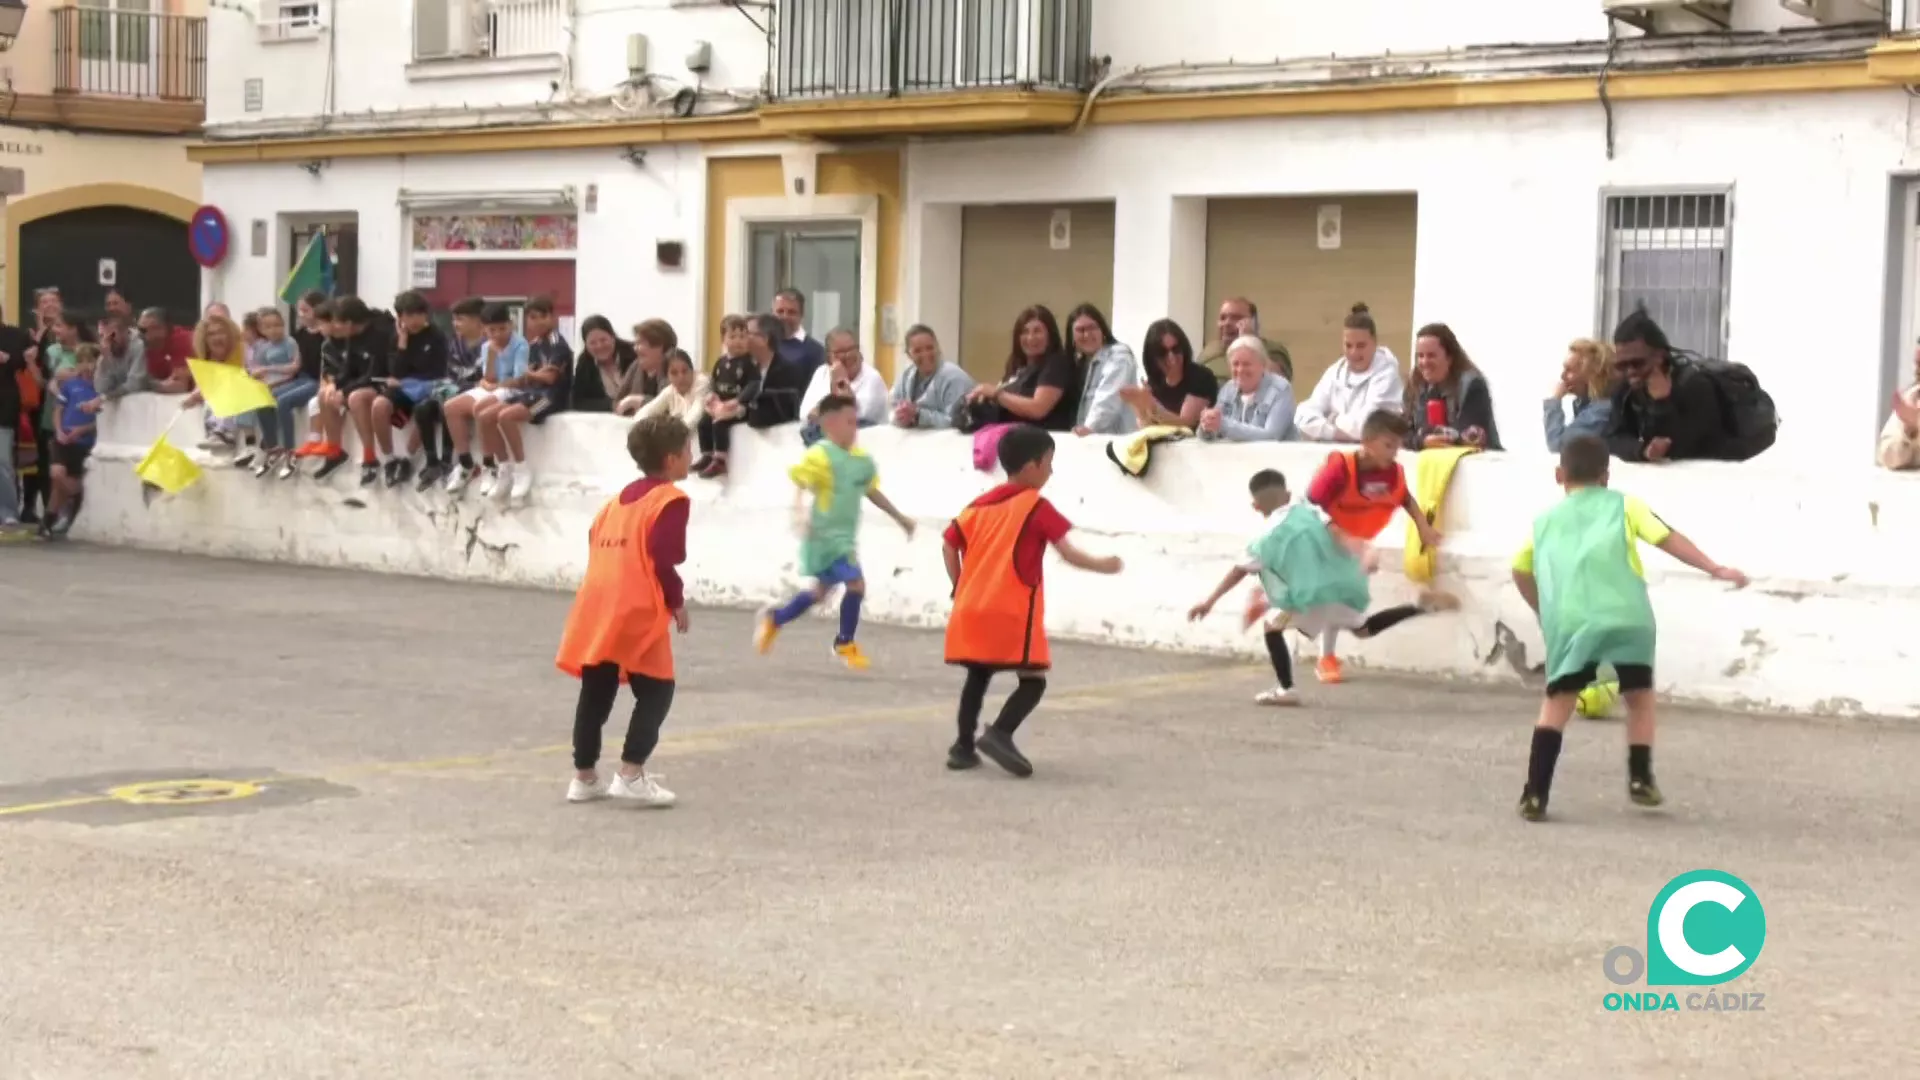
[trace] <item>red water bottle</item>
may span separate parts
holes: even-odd
[[[1426,426],[1431,429],[1445,427],[1447,423],[1447,415],[1446,402],[1442,399],[1435,399],[1431,398],[1425,401],[1425,410]]]

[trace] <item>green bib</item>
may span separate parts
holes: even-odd
[[[1248,545],[1248,555],[1260,565],[1259,577],[1271,606],[1279,611],[1302,612],[1329,605],[1339,605],[1364,614],[1370,603],[1370,589],[1365,571],[1360,562],[1334,539],[1323,519],[1310,507],[1297,504],[1287,509],[1267,532]]]
[[[1542,627],[1547,647],[1547,675],[1550,681],[1602,663],[1651,666],[1655,651],[1655,621],[1646,583],[1636,571],[1630,557],[1635,540],[1629,530],[1624,496],[1607,488],[1578,489],[1536,520],[1533,532],[1534,572],[1538,585]]]
[[[832,485],[828,499],[815,498],[812,505],[808,533],[802,544],[800,556],[800,573],[816,577],[842,558],[857,566],[857,540],[862,506],[877,474],[873,460],[865,454],[853,453],[824,439],[819,445],[824,448],[831,467]]]

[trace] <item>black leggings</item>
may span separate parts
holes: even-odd
[[[438,399],[430,397],[412,407],[411,419],[419,435],[426,459],[429,464],[439,464],[452,458],[452,442],[450,432],[443,425],[443,403]]]
[[[698,445],[701,453],[728,453],[730,448],[730,436],[732,428],[743,421],[739,418],[716,421],[711,416],[703,414],[697,425]]]
[[[585,668],[581,674],[581,687],[575,717],[573,742],[575,767],[582,772],[596,767],[602,751],[602,729],[611,715],[617,698],[621,677],[620,665],[608,663]],[[621,756],[622,763],[644,766],[658,743],[661,729],[671,706],[675,690],[675,681],[656,679],[633,673],[628,679],[635,701]]]
[[[984,665],[968,664],[957,717],[958,746],[969,748],[973,746],[985,695],[996,669]],[[1014,691],[1010,694],[993,726],[996,731],[1010,737],[1038,705],[1046,689],[1046,673],[1038,671],[1017,671],[1018,682]]]

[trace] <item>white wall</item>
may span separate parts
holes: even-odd
[[[1094,55],[1111,55],[1115,72],[1180,63],[1215,63],[1231,60],[1249,64],[1315,56],[1370,56],[1518,43],[1543,44],[1602,40],[1608,35],[1601,0],[1471,0],[1452,4],[1433,0],[1209,0],[1200,19],[1188,5],[1127,0],[1094,0],[1092,39]],[[1768,30],[1809,25],[1809,21],[1782,8],[1776,0],[1734,0],[1733,30]],[[1639,32],[1623,27],[1621,32],[1633,37]]]
[[[222,7],[209,13],[207,127],[323,114],[330,87],[335,115],[437,107],[451,114],[476,108],[556,103],[555,120],[566,120],[566,100],[556,98],[549,83],[562,76],[550,71],[515,74],[490,73],[455,79],[427,79],[408,74],[413,55],[412,0],[322,0],[323,13],[331,9],[333,50],[326,36],[284,41],[265,41],[249,15]],[[701,81],[709,88],[757,91],[767,64],[767,41],[739,11],[718,3],[669,7],[666,0],[577,0],[570,45],[573,85],[585,95],[606,95],[627,79],[626,38],[631,33],[647,34],[651,45],[649,67],[669,90],[695,82],[683,59],[697,39],[713,44],[713,67]],[[245,111],[245,84],[255,77],[263,81],[262,109]]]
[[[607,314],[619,327],[652,315],[668,319],[688,339],[701,322],[701,280],[697,256],[680,271],[661,271],[655,261],[655,240],[681,240],[696,254],[704,236],[704,162],[697,145],[652,146],[643,169],[627,163],[613,149],[485,155],[338,159],[315,178],[295,163],[208,165],[204,172],[204,200],[223,209],[241,242],[213,279],[214,298],[250,306],[274,302],[290,263],[279,215],[358,214],[359,227],[359,293],[379,307],[407,286],[406,260],[411,238],[405,212],[396,199],[400,189],[437,192],[575,186],[583,197],[589,184],[598,184],[598,210],[580,213],[576,277],[578,312]],[[250,257],[244,242],[254,219],[266,219],[272,240],[268,257]]]
[[[917,143],[908,156],[909,217],[945,213],[944,204],[1114,199],[1119,228],[1175,228],[1174,200],[1181,197],[1416,192],[1419,202],[1414,322],[1447,321],[1490,380],[1504,442],[1513,449],[1542,449],[1541,402],[1571,339],[1596,332],[1601,192],[1605,188],[1733,185],[1730,358],[1750,365],[1772,390],[1784,420],[1777,452],[1804,458],[1866,463],[1886,408],[1880,392],[1890,176],[1912,161],[1906,94],[1883,91],[1617,105],[1617,154],[1608,161],[1599,107],[1571,106],[1089,128],[1082,136]],[[1148,322],[1167,313],[1169,260],[1116,257],[1112,324],[1136,348]],[[907,255],[928,264],[909,276],[908,312],[952,310],[957,249],[922,246]],[[1166,250],[1164,239],[1120,236],[1115,252]],[[1293,350],[1338,355],[1338,338],[1285,342]],[[1285,308],[1287,296],[1259,296],[1262,310]],[[1388,345],[1405,360],[1412,343],[1392,340]]]
[[[1616,467],[1613,484],[1643,497],[1714,557],[1753,574],[1754,586],[1739,594],[1652,551],[1645,556],[1660,626],[1657,680],[1663,692],[1716,703],[1920,718],[1913,677],[1920,651],[1910,627],[1920,588],[1911,539],[1920,528],[1920,476],[1862,468],[1836,475],[1786,457],[1767,464]],[[137,395],[105,411],[78,537],[200,554],[571,589],[584,569],[586,530],[600,504],[635,474],[623,450],[625,422],[612,416],[561,415],[528,435],[537,480],[529,506],[507,511],[437,492],[361,491],[344,470],[328,483],[262,481],[231,469],[215,469],[184,495],[145,506],[131,466],[166,424],[188,430],[174,399]],[[1245,479],[1259,468],[1281,468],[1298,491],[1325,454],[1307,446],[1177,445],[1159,448],[1145,481],[1124,477],[1104,456],[1104,439],[1061,441],[1048,496],[1081,531],[1086,548],[1121,555],[1128,569],[1119,580],[1071,571],[1053,558],[1047,567],[1048,625],[1058,635],[1169,649],[1263,655],[1258,636],[1239,632],[1233,603],[1197,627],[1184,615],[1240,556],[1257,523],[1247,506]],[[1445,512],[1440,584],[1463,598],[1462,612],[1417,620],[1371,643],[1348,641],[1341,651],[1364,666],[1514,681],[1505,665],[1487,666],[1497,621],[1517,631],[1534,659],[1541,657],[1537,627],[1510,582],[1509,558],[1529,533],[1532,518],[1559,497],[1545,453],[1469,458],[1458,470]],[[877,511],[863,518],[862,561],[871,582],[865,612],[887,621],[938,628],[951,608],[938,533],[957,511],[999,479],[971,468],[971,441],[960,435],[873,429],[861,438],[880,463],[885,491],[921,528],[911,542]],[[793,427],[736,435],[733,473],[725,484],[691,481],[692,513],[685,578],[696,603],[758,606],[792,591],[795,545],[787,525],[793,492],[785,469],[802,451]],[[1390,557],[1373,588],[1376,608],[1406,600],[1412,592]],[[1381,538],[1391,548],[1406,529],[1397,521]],[[342,505],[351,491],[365,509]]]

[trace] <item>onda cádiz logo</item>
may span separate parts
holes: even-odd
[[[1745,973],[1759,957],[1767,933],[1763,904],[1749,885],[1733,875],[1718,870],[1695,870],[1671,879],[1655,897],[1648,914],[1645,954],[1625,945],[1608,950],[1602,962],[1607,978],[1618,987],[1632,987],[1644,977],[1647,991],[1608,992],[1603,999],[1605,1009],[1614,1012],[1691,1011],[1764,1011],[1764,993],[1727,993],[1711,989],[1730,982]],[[1682,993],[1655,989],[1667,987],[1710,988]]]

